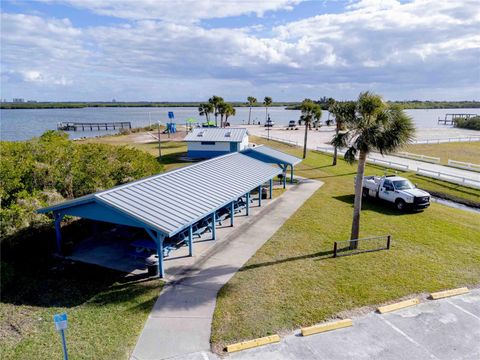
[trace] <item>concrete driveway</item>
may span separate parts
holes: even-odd
[[[480,360],[480,288],[464,295],[435,301],[429,300],[416,306],[385,314],[371,313],[353,320],[353,327],[336,330],[330,332],[303,337],[297,333],[286,336],[278,343],[227,355],[224,359],[280,360],[307,359],[364,360],[362,359],[401,360],[431,359],[438,360]],[[174,359],[192,360],[221,359],[216,354],[201,352]]]

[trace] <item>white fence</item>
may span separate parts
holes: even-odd
[[[394,155],[400,157],[416,160],[432,163],[440,163],[440,158],[436,157],[427,156],[425,155],[417,154],[406,152],[399,152],[392,155]]]
[[[472,179],[469,179],[464,177],[451,174],[444,173],[437,171],[422,168],[418,168],[416,174],[440,180],[457,184],[469,187],[480,189],[480,181]]]
[[[329,154],[333,154],[334,152],[334,148],[332,147],[316,147],[316,151],[325,153]],[[340,149],[338,150],[339,152],[340,154]]]
[[[370,163],[377,165],[386,166],[384,167],[392,168],[404,171],[408,171],[409,169],[408,165],[406,165],[394,162],[387,160],[380,159],[367,157],[367,162]]]
[[[439,139],[419,140],[412,142],[412,144],[435,144],[453,142],[473,142],[480,141],[480,136],[470,136],[466,137],[459,137],[455,138]]]
[[[480,172],[480,165],[478,164],[469,163],[453,160],[449,159],[448,161],[448,165],[454,167],[469,170],[473,171]]]
[[[272,136],[269,137],[265,135],[261,135],[261,137],[267,139],[272,140],[289,144],[289,145],[298,146],[298,143],[299,142],[286,139],[276,137]]]

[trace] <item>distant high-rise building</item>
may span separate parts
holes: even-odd
[[[11,102],[16,103],[23,103],[26,101],[22,98],[13,98],[13,101]]]

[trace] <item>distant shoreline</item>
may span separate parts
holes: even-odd
[[[188,107],[197,108],[202,102],[189,102],[179,103],[175,102],[171,103],[163,102],[27,102],[21,103],[5,102],[0,104],[0,109],[57,109],[80,108],[116,107],[114,108],[129,107],[150,107],[154,108],[175,107]],[[268,107],[286,107],[298,105],[298,102],[275,102]],[[248,107],[248,104],[240,102],[229,102],[235,107]],[[252,107],[264,107],[263,104],[258,103]]]

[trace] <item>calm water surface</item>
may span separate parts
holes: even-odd
[[[58,122],[97,122],[130,121],[133,127],[147,126],[158,121],[166,122],[168,119],[167,115],[169,111],[173,111],[175,115],[174,123],[183,124],[188,117],[198,118],[199,122],[205,122],[205,117],[200,117],[196,107],[181,107],[179,108],[92,108],[70,109],[32,109],[0,110],[0,139],[9,141],[24,140],[41,135],[45,130],[55,129]],[[416,126],[422,128],[445,127],[437,124],[438,117],[444,117],[446,113],[480,113],[480,109],[430,109],[428,110],[409,110],[405,111],[414,119]],[[300,111],[286,109],[278,107],[268,109],[271,119],[277,124],[287,124],[289,120],[299,120]],[[249,108],[236,108],[236,116],[228,118],[231,125],[240,125],[248,122]],[[91,137],[116,132],[114,131],[79,131],[75,132],[69,132],[70,138]],[[252,108],[251,121],[265,123],[265,108]],[[324,110],[322,120],[325,121],[328,117],[328,112]]]

